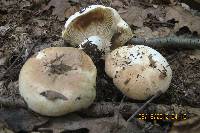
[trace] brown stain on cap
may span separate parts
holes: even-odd
[[[87,13],[88,14],[83,15],[78,17],[76,21],[74,23],[74,27],[78,29],[79,30],[85,30],[92,22],[96,23],[97,22],[103,22],[104,20],[105,19],[103,14],[101,10],[95,10],[95,11]]]
[[[129,78],[123,83],[126,85],[130,82],[131,78]]]

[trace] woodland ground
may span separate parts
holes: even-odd
[[[98,71],[97,84],[97,95],[94,106],[85,111],[74,113],[66,116],[55,118],[44,117],[32,112],[26,108],[22,108],[14,104],[23,99],[19,96],[18,85],[18,77],[21,67],[28,58],[39,50],[49,47],[61,47],[65,46],[64,41],[61,37],[61,33],[64,27],[65,22],[70,15],[82,8],[92,4],[102,4],[115,8],[126,22],[130,25],[136,37],[143,37],[147,39],[155,37],[162,37],[175,35],[193,38],[199,38],[200,30],[200,16],[198,10],[193,9],[200,9],[197,2],[193,8],[186,5],[166,0],[150,2],[146,0],[138,1],[140,0],[115,0],[111,1],[107,0],[98,1],[92,0],[85,0],[81,1],[77,0],[62,0],[58,1],[54,0],[0,0],[0,101],[2,105],[0,111],[0,132],[30,132],[34,131],[41,132],[90,132],[102,133],[115,132],[148,132],[155,133],[153,132],[198,133],[200,126],[200,50],[187,49],[161,48],[157,49],[168,60],[173,72],[173,77],[172,82],[167,92],[152,101],[150,105],[143,110],[147,113],[164,113],[168,112],[175,113],[188,113],[188,121],[184,123],[164,120],[160,121],[142,121],[135,118],[129,124],[125,121],[134,112],[130,112],[139,108],[144,101],[137,101],[126,98],[123,101],[121,111],[115,111],[123,97],[122,93],[114,86],[111,79],[104,73],[104,62],[101,60],[96,62]],[[2,102],[6,99],[9,103]],[[191,116],[197,116],[195,119]],[[115,118],[119,115],[119,119]],[[102,109],[97,108],[102,106]],[[129,103],[136,103],[132,105]]]

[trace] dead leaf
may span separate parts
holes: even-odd
[[[42,126],[37,130],[40,131],[53,131],[53,133],[58,133],[64,131],[65,131],[65,124],[67,124],[71,122],[71,123],[82,120],[83,119],[79,116],[73,113],[60,117],[57,117],[50,119],[47,125]]]
[[[116,9],[118,9],[122,7],[123,7],[123,2],[118,0],[113,0],[111,4],[112,7]]]
[[[131,6],[131,7],[126,9],[122,8],[121,7],[118,11],[120,15],[129,25],[133,25],[138,27],[142,27],[143,25],[144,19],[146,18],[147,14],[144,10],[145,9],[135,6]]]
[[[152,38],[154,37],[153,32],[149,27],[142,27],[134,31],[134,34],[139,38],[143,38],[147,39]]]
[[[152,14],[151,15],[156,17],[157,19],[161,21],[163,20],[162,17],[164,17],[163,13],[165,12],[161,7],[155,8],[151,7],[147,8],[139,6],[131,6],[129,7],[125,8],[127,9],[121,8],[119,9],[118,12],[123,19],[130,25],[133,25],[138,27],[142,27],[144,26],[143,24],[145,20],[146,19],[148,14]]]
[[[80,10],[80,5],[76,4],[78,5],[72,6],[68,9],[65,11],[64,16],[67,18],[76,13],[76,12]]]
[[[51,0],[45,8],[47,11],[50,7],[54,7],[52,14],[53,15],[55,15],[59,17],[57,18],[61,21],[65,20],[66,17],[68,17],[73,14],[77,11],[78,11],[80,7],[78,5],[74,6],[71,6],[68,0]]]
[[[139,5],[141,6],[132,6],[124,8],[119,8],[118,12],[125,21],[130,25],[137,27],[138,31],[134,31],[137,37],[151,38],[152,37],[162,37],[167,36],[167,35],[176,33],[181,27],[186,26],[193,32],[196,31],[200,34],[200,25],[199,27],[200,21],[200,17],[192,15],[192,13],[186,10],[182,7],[180,5],[172,6],[165,6],[165,8],[162,7],[164,6],[159,6],[156,8],[150,7],[146,8],[146,7]],[[146,22],[146,21],[153,24],[157,27],[153,29],[150,28],[152,27],[143,27]],[[151,22],[151,18],[148,18],[149,14],[150,15],[157,20],[155,24],[153,23],[154,21]],[[176,27],[167,27],[163,24],[167,24],[167,23],[176,25],[174,26]],[[167,21],[175,19],[174,23]],[[175,22],[178,21],[177,23]]]
[[[28,132],[32,131],[35,127],[45,124],[48,120],[48,118],[44,117],[36,116],[29,112],[24,109],[14,108],[16,109],[10,109],[6,108],[8,109],[0,109],[0,121],[5,122],[7,126],[15,132],[19,132],[21,131]]]
[[[9,129],[8,129],[6,125],[3,125],[5,124],[0,122],[0,133],[15,133]]]
[[[36,23],[37,23],[38,26],[42,27],[46,25],[47,23],[47,21],[41,19],[37,19],[35,17],[32,21]]]
[[[189,56],[191,59],[195,59],[200,60],[200,50],[193,50]]]
[[[200,33],[200,25],[199,27],[200,22],[200,18],[199,16],[195,16],[190,13],[189,11],[185,10],[184,9],[184,8],[178,5],[176,6],[170,6],[166,7],[166,15],[165,20],[167,20],[165,21],[170,20],[174,18],[174,19],[179,22],[175,24],[174,30],[175,32],[179,30],[181,27],[186,26],[193,32],[196,31],[199,33]]]
[[[170,133],[199,133],[200,127],[200,117],[195,117],[182,121],[175,122],[172,127],[172,131],[171,129]]]
[[[119,117],[113,116],[115,117],[97,118],[87,118],[83,119],[79,117],[76,115],[71,114],[64,117],[62,117],[51,119],[46,127],[42,127],[37,130],[40,131],[52,131],[57,133],[58,132],[75,131],[83,129],[89,130],[90,133],[109,133],[114,130],[116,132],[120,129],[129,127],[136,130],[138,128],[132,128],[134,127],[133,124],[129,123],[127,123],[119,114]]]
[[[144,26],[145,21],[146,22],[149,15],[150,14],[156,18],[158,22],[163,23],[165,23],[164,16],[164,15],[166,11],[161,8],[160,6],[157,8],[150,7],[146,8],[145,8],[141,6],[132,6],[125,9],[126,8],[120,8],[118,11],[118,12],[121,16],[129,25],[137,27],[136,28],[136,30],[134,32],[135,36],[140,37],[147,39],[155,37],[164,37],[170,34],[171,30],[168,28],[163,26],[159,26],[155,29],[151,29],[151,27]]]

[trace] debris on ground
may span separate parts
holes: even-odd
[[[106,74],[104,70],[104,62],[101,58],[99,52],[94,54],[89,50],[84,50],[94,61],[97,68],[97,82],[96,87],[97,95],[94,104],[88,108],[62,117],[45,117],[35,113],[28,109],[26,104],[19,94],[18,83],[18,78],[20,70],[27,59],[40,50],[50,47],[62,47],[67,45],[61,35],[65,22],[71,15],[80,10],[82,11],[90,5],[95,4],[99,4],[115,8],[121,16],[130,26],[136,39],[141,38],[147,41],[152,39],[173,37],[189,39],[198,42],[200,36],[200,23],[199,0],[193,0],[189,2],[186,0],[126,0],[35,0],[1,0],[0,3],[0,106],[0,132],[6,132],[10,133],[17,132],[60,132],[107,133],[111,132],[116,133],[129,133],[136,132],[143,133],[147,132],[152,133],[156,132],[160,133],[164,132],[177,133],[198,133],[200,125],[199,116],[200,112],[200,54],[199,49],[190,49],[178,47],[170,48],[158,47],[156,48],[168,61],[172,69],[173,75],[172,82],[168,90],[150,103],[140,112],[140,116],[149,115],[149,119],[139,119],[139,114],[129,122],[126,120],[146,102],[144,101],[139,101],[126,98],[122,101],[124,96],[114,85],[112,80]],[[173,114],[176,116],[187,116],[185,120],[151,120],[149,114]],[[87,46],[92,50],[96,48]],[[182,42],[180,38],[177,42]]]

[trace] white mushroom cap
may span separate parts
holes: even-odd
[[[160,53],[153,49],[149,47],[141,45],[137,45],[135,46],[124,46],[116,49],[106,56],[105,61],[105,70],[109,77],[113,78],[113,82],[117,87],[119,89],[127,96],[134,99],[139,100],[144,100],[153,95],[157,93],[158,91],[165,92],[168,88],[171,81],[172,75],[172,71],[169,65],[166,60]]]
[[[131,29],[127,23],[122,19],[115,9],[108,7],[107,7],[100,5],[93,5],[86,8],[85,11],[81,12],[77,12],[68,19],[65,24],[65,29],[62,33],[63,38],[72,45],[74,46],[78,46],[88,41],[88,40],[98,46],[98,48],[106,53],[110,51],[110,47],[115,48],[121,46],[129,40],[133,35]]]
[[[94,101],[96,94],[95,85],[96,87],[96,68],[89,56],[85,54],[82,50],[77,49],[68,47],[53,47],[42,50],[35,55],[30,58],[24,65],[21,70],[19,78],[19,90],[21,95],[25,100],[30,108],[34,111],[43,115],[52,116],[58,116],[84,108],[86,108]]]

